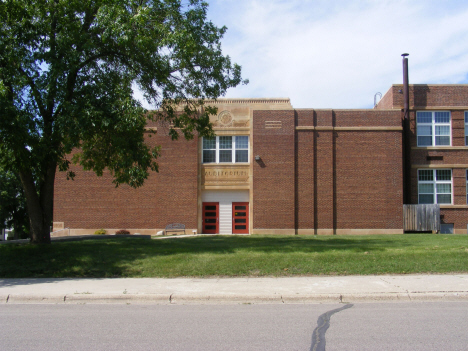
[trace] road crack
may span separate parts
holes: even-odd
[[[353,304],[347,304],[343,306],[343,307],[329,311],[319,316],[317,323],[317,326],[313,332],[312,339],[312,343],[310,351],[325,351],[325,347],[326,343],[325,334],[328,329],[330,325],[330,320],[332,315],[343,310],[353,307]]]

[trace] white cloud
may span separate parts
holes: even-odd
[[[410,52],[410,83],[461,83],[466,81],[468,69],[468,6],[453,2],[417,1],[366,1],[218,0],[211,3],[210,18],[218,25],[226,24],[229,29],[223,41],[223,51],[243,66],[243,75],[251,81],[249,85],[232,89],[228,93],[227,97],[290,97],[294,107],[328,108],[356,108],[372,106],[374,93],[378,91],[385,93],[392,83],[401,83],[401,53]]]
[[[223,41],[223,52],[243,67],[243,77],[251,80],[248,85],[230,89],[226,97],[290,97],[294,108],[372,108],[375,93],[379,91],[383,94],[394,84],[402,82],[401,53],[409,52],[410,83],[468,83],[468,3],[452,0],[442,1],[426,0],[220,0],[211,0],[208,16],[217,26],[227,25],[228,30]]]

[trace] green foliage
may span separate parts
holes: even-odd
[[[207,4],[200,0],[132,0],[46,1],[2,0],[0,6],[0,163],[19,175],[25,190],[32,223],[33,238],[47,241],[44,233],[52,218],[53,185],[56,169],[67,172],[69,178],[76,176],[69,168],[72,161],[101,176],[105,168],[113,174],[116,186],[125,182],[133,187],[140,187],[151,171],[157,171],[158,147],[151,149],[144,142],[144,129],[148,119],[166,121],[172,137],[176,139],[180,134],[189,140],[196,133],[202,136],[214,136],[208,116],[216,111],[211,108],[203,108],[203,99],[220,97],[229,88],[241,84],[241,68],[222,55],[220,41],[226,28],[218,28],[206,19]],[[146,99],[158,109],[149,113],[133,97],[133,86],[140,87]],[[73,159],[67,156],[75,149]],[[177,106],[185,106],[179,114]]]
[[[105,235],[107,233],[106,230],[102,229],[98,229],[100,230],[96,230],[94,233],[94,235]]]
[[[29,233],[29,218],[27,214],[26,201],[20,181],[17,175],[10,171],[5,171],[0,165],[0,229],[13,228],[15,238],[27,238]]]

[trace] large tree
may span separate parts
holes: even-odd
[[[57,170],[66,171],[70,177],[75,176],[69,170],[70,161],[67,155],[73,150],[79,150],[72,160],[99,175],[107,168],[113,175],[115,184],[126,183],[134,187],[141,186],[151,170],[157,170],[157,149],[150,149],[144,142],[144,129],[148,118],[164,118],[171,121],[171,134],[175,137],[180,133],[190,139],[194,132],[206,137],[213,135],[209,120],[210,108],[201,109],[202,99],[220,97],[229,88],[241,83],[241,68],[221,53],[220,43],[225,27],[219,28],[206,19],[207,3],[197,0],[0,0],[0,164],[19,175],[26,198],[30,220],[31,240],[35,243],[50,243],[50,226],[52,221],[54,181]],[[133,96],[134,86],[139,87],[148,101],[158,108],[159,113],[148,113]],[[184,113],[175,113],[174,106],[184,102]]]

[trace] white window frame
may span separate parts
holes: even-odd
[[[468,146],[468,111],[465,111],[464,113],[465,129],[465,145]]]
[[[452,128],[451,126],[452,120],[450,111],[416,111],[416,129],[417,147],[444,146],[452,146]],[[437,137],[436,133],[437,127],[449,127],[449,135],[442,135],[449,137],[449,144],[440,145],[436,143]],[[419,133],[420,127],[431,127],[431,145],[421,145],[419,139],[420,136],[430,136],[425,134],[421,135]],[[436,122],[436,113],[448,113],[449,117],[449,123],[440,122]],[[418,122],[418,113],[431,113],[431,122]]]
[[[205,162],[204,157],[204,149],[203,145],[204,143],[204,139],[202,139],[202,163],[205,164],[250,164],[250,144],[248,135],[222,135],[220,136],[216,136],[216,150],[215,148],[216,162]],[[220,150],[226,150],[220,148],[220,137],[232,137],[232,150],[231,148],[232,153],[231,162],[220,162],[219,160]],[[236,162],[236,150],[247,150],[247,162]],[[247,148],[242,148],[236,149],[236,137],[247,137]],[[214,150],[212,149],[205,149],[208,150]]]
[[[433,194],[433,204],[449,205],[453,204],[453,169],[418,169],[417,175],[418,177],[418,203],[421,204],[420,196],[426,194]],[[437,185],[450,185],[450,203],[445,202],[440,204],[438,201],[438,195],[447,194],[449,193],[438,192]],[[437,180],[437,171],[450,171],[450,180]],[[420,171],[432,172],[432,180],[420,180]],[[432,184],[432,193],[426,192],[420,193],[421,189],[420,185],[426,185]]]

